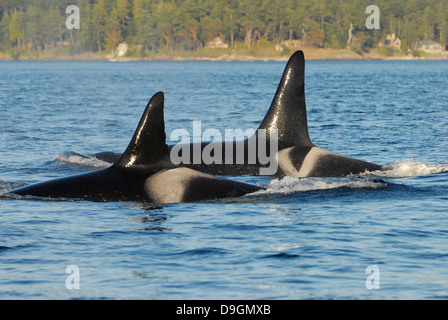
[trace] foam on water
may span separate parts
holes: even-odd
[[[67,164],[71,165],[91,167],[101,169],[106,168],[111,166],[111,163],[104,161],[101,160],[94,157],[85,157],[77,154],[71,153],[65,153],[67,154],[57,155],[57,156],[53,158],[60,164]]]
[[[5,194],[9,191],[13,189],[19,188],[24,186],[27,184],[22,183],[8,182],[0,181],[0,196],[4,195]]]
[[[298,192],[335,189],[346,187],[356,189],[370,188],[373,189],[381,188],[386,186],[385,182],[381,180],[371,179],[366,177],[362,178],[298,178],[286,176],[286,177],[279,179],[275,179],[270,182],[265,190],[261,190],[252,194],[288,194]]]
[[[11,189],[12,189],[12,184],[10,183],[5,182],[1,181],[0,182],[0,196],[6,193]]]
[[[265,190],[258,191],[252,194],[289,194],[298,192],[335,189],[345,187],[355,189],[364,189],[362,188],[376,189],[386,187],[387,183],[381,179],[394,179],[416,177],[448,172],[448,163],[434,164],[423,162],[419,162],[412,160],[399,160],[392,164],[384,166],[384,170],[371,172],[367,172],[361,175],[344,178],[296,178],[287,176],[280,179],[275,179],[270,182]]]
[[[384,170],[364,173],[367,176],[371,176],[385,178],[403,178],[416,177],[442,173],[448,172],[448,163],[433,164],[425,162],[419,162],[409,159],[404,160],[399,160],[392,164],[384,166]]]

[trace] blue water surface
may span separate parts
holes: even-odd
[[[391,167],[391,175],[384,177],[352,177],[341,179],[300,179],[242,176],[228,178],[269,187],[266,193],[234,199],[183,204],[157,205],[133,203],[97,203],[84,201],[24,200],[4,195],[7,191],[19,186],[98,169],[63,156],[70,151],[88,154],[103,151],[122,152],[129,142],[149,98],[158,91],[165,92],[165,115],[167,138],[174,129],[192,130],[192,121],[202,121],[202,129],[256,129],[268,109],[286,63],[280,62],[0,62],[0,299],[448,299],[448,173],[448,71],[448,61],[363,61],[359,62],[306,62],[306,92],[310,137],[316,145],[338,153]],[[80,272],[80,289],[68,290],[66,267],[76,265]],[[379,269],[374,278],[380,289],[369,289],[372,279],[366,268],[373,265]]]

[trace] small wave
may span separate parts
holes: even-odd
[[[0,246],[0,252],[5,251],[15,250],[19,250],[25,248],[25,249],[28,248],[36,246],[32,244],[23,244],[25,245],[8,246]]]
[[[176,254],[178,255],[193,256],[200,256],[219,255],[223,255],[228,253],[228,251],[224,249],[212,247],[208,247],[204,248],[201,248],[183,251]]]
[[[289,259],[293,259],[300,258],[300,255],[296,254],[292,254],[284,252],[279,252],[281,253],[270,254],[259,257],[262,259],[271,259],[271,258],[284,260]]]
[[[23,183],[11,183],[0,181],[0,195],[4,196],[8,191],[25,186],[27,184]]]
[[[60,198],[52,198],[42,197],[30,195],[20,195],[12,193],[7,193],[13,190],[19,188],[24,187],[28,185],[27,183],[19,183],[15,182],[11,183],[0,181],[0,200],[28,200],[51,201],[67,201],[72,202],[77,200],[81,200],[83,199]]]
[[[94,157],[87,157],[74,153],[69,152],[61,155],[57,155],[54,159],[56,161],[60,164],[66,164],[79,166],[83,166],[97,168],[106,168],[111,166],[111,163],[101,160],[98,159]]]
[[[275,179],[271,181],[265,190],[264,189],[251,194],[288,194],[297,192],[301,192],[334,189],[346,187],[356,189],[361,189],[365,188],[374,189],[386,187],[385,181],[366,178],[298,178],[287,176],[281,179]]]
[[[56,202],[72,202],[81,201],[84,199],[68,198],[52,198],[44,197],[29,195],[20,195],[12,193],[6,193],[8,192],[3,193],[0,189],[0,200],[33,200],[37,201]],[[11,190],[14,189],[13,187]]]
[[[435,164],[431,164],[426,162],[419,162],[412,160],[406,159],[408,160],[401,160],[397,161],[393,164],[384,166],[383,170],[368,172],[365,173],[366,176],[371,176],[385,178],[405,178],[423,176],[448,172],[448,163]]]

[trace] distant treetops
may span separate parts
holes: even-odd
[[[118,44],[125,41],[128,45],[155,52],[176,50],[195,51],[214,41],[222,41],[221,47],[233,48],[238,45],[250,49],[259,46],[277,46],[297,42],[304,46],[327,48],[341,48],[350,47],[361,52],[367,51],[385,41],[387,36],[393,34],[399,39],[403,50],[427,41],[437,41],[444,49],[448,41],[448,0],[376,0],[374,4],[380,9],[380,29],[366,29],[366,9],[372,2],[366,0],[94,0],[0,0],[0,50],[33,51],[47,50],[60,46],[69,46],[74,53],[116,50]],[[65,23],[67,16],[66,7],[74,4],[80,8],[80,29],[67,29]]]

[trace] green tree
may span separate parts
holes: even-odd
[[[45,26],[43,34],[43,45],[45,49],[48,49],[49,44],[52,48],[59,39],[60,41],[62,37],[64,18],[60,13],[60,12],[57,8],[53,8],[48,10],[42,20],[42,24]]]
[[[320,28],[319,23],[313,20],[308,20],[308,22],[306,26],[307,32],[307,44],[316,47],[323,47],[324,44],[325,34],[324,30]]]
[[[169,51],[173,51],[174,47],[175,33],[175,29],[173,23],[174,18],[177,8],[176,4],[173,2],[164,2],[163,0],[155,6],[154,15],[155,20],[156,18],[157,24],[156,29],[158,33],[165,41],[166,47]]]
[[[95,25],[94,24],[92,10],[90,3],[86,0],[81,2],[80,10],[81,26],[80,32],[82,39],[82,43],[83,51],[94,51],[96,47]]]
[[[288,35],[288,40],[298,39],[303,35],[302,30],[302,26],[305,16],[305,11],[304,7],[298,4],[297,1],[289,0],[288,5],[285,10],[285,20],[287,21]]]
[[[201,27],[203,36],[202,37],[205,43],[212,40],[217,36],[221,36],[223,32],[223,25],[220,19],[216,18],[207,17],[203,18],[200,25]]]
[[[239,18],[239,24],[243,27],[245,32],[244,39],[245,43],[249,49],[253,47],[256,34],[256,29],[260,26],[259,13],[259,9],[262,1],[242,0],[239,9],[242,14]]]
[[[93,31],[96,44],[97,51],[102,51],[105,39],[106,24],[108,17],[108,15],[106,7],[105,0],[99,0],[93,7],[91,14],[91,18],[93,26],[94,32]]]
[[[157,28],[155,17],[148,3],[140,2],[138,8],[134,10],[134,26],[135,38],[134,42],[139,45],[141,45],[145,48],[151,50],[155,50],[159,45],[159,39],[160,37],[157,33],[156,26]]]
[[[105,47],[107,51],[112,52],[114,51],[122,39],[122,38],[119,27],[111,26],[105,30]]]
[[[18,49],[19,50],[20,50],[21,42],[22,42],[24,38],[23,25],[23,13],[20,11],[14,11],[14,13],[12,14],[9,26],[9,39],[14,43],[12,44],[17,45]]]
[[[1,47],[5,47],[7,48],[10,43],[9,30],[11,19],[7,12],[8,11],[4,11],[2,15],[2,18],[0,22],[0,49]]]
[[[236,13],[237,11],[235,1],[229,0],[230,1],[226,1],[226,4],[223,10],[223,23],[224,31],[230,43],[230,47],[234,48],[235,37],[238,27],[236,21],[237,14]]]
[[[25,18],[26,23],[25,32],[25,37],[27,41],[31,43],[32,50],[42,50],[44,47],[45,31],[45,27],[42,22],[42,19],[45,15],[45,10],[41,7],[35,6],[34,4],[30,4],[27,8]]]
[[[111,14],[111,20],[114,20],[118,25],[122,39],[126,39],[131,34],[130,29],[130,22],[132,18],[131,15],[131,6],[128,0],[117,0],[116,5]]]
[[[341,48],[347,46],[366,51],[375,46],[390,33],[394,33],[402,40],[402,44],[413,46],[416,42],[426,40],[435,40],[446,46],[448,42],[448,2],[444,0],[376,0],[375,4],[381,9],[381,30],[367,30],[365,26],[366,15],[365,8],[372,3],[368,0],[76,0],[0,0],[0,45],[5,49],[30,47],[34,50],[48,49],[57,41],[69,40],[77,53],[83,50],[96,51],[115,49],[119,42],[124,40],[131,44],[141,45],[146,49],[155,51],[180,49],[194,51],[216,36],[220,36],[233,47],[239,42],[245,42],[247,48],[252,48],[267,40],[279,45],[284,40],[300,39],[303,44],[319,47]],[[77,4],[81,10],[81,30],[68,30],[64,27],[65,9],[69,4]]]
[[[178,35],[184,39],[186,48],[193,51],[194,50],[199,46],[199,40],[198,38],[200,29],[200,25],[198,21],[194,19],[189,19],[184,23],[183,27],[180,31],[179,29]]]
[[[448,42],[448,4],[446,1],[442,2],[442,1],[437,4],[437,22],[438,38],[440,42],[443,46],[446,46]]]

